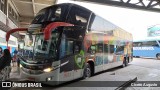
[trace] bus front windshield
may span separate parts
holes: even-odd
[[[35,45],[34,48],[34,52],[36,56],[39,55],[43,55],[47,54],[48,49],[50,41],[49,43],[49,41],[45,41],[44,38],[43,34],[38,34],[40,35],[36,35]]]
[[[44,40],[44,35],[42,34],[37,34],[35,39],[34,52],[34,56],[38,58],[41,58],[39,57],[44,58],[56,58],[57,54],[57,44],[59,36],[59,33],[55,33],[55,32],[50,35],[52,35],[51,39],[48,40]]]

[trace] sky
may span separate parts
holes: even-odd
[[[151,27],[151,26],[160,24],[160,13],[155,12],[147,11],[132,9],[117,7],[113,6],[109,6],[96,4],[90,3],[86,3],[67,0],[59,0],[58,3],[62,3],[69,2],[78,4],[89,9],[98,15],[102,17],[116,25],[129,32],[132,33],[134,42],[135,41],[139,40],[150,39],[147,36],[147,28]],[[160,37],[156,37],[156,38],[160,38]]]

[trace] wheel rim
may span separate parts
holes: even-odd
[[[90,68],[87,68],[86,71],[86,77],[90,77],[91,76],[91,72]]]

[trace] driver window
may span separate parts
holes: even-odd
[[[52,33],[52,36],[49,50],[49,56],[52,57],[56,57],[57,55],[56,54],[57,50],[57,46],[58,38],[59,34],[57,33]]]
[[[52,37],[50,46],[49,53],[50,55],[48,56],[52,56],[51,57],[55,55],[56,53],[56,41],[54,37]]]
[[[56,47],[54,43],[52,42],[51,41],[50,50],[49,48],[49,53],[50,55],[48,56],[54,57],[56,52],[55,48],[56,50],[55,46]]]
[[[43,51],[46,51],[47,50],[48,42],[47,41],[43,41],[42,48]]]
[[[62,35],[62,36],[60,50],[60,58],[62,58],[66,56],[74,54],[73,53],[73,47],[74,43],[73,45],[73,40],[70,39],[65,36],[65,34]]]

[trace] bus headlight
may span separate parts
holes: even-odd
[[[46,72],[50,72],[54,69],[50,68],[47,68],[42,71]]]
[[[20,68],[22,68],[23,67],[20,63]]]

